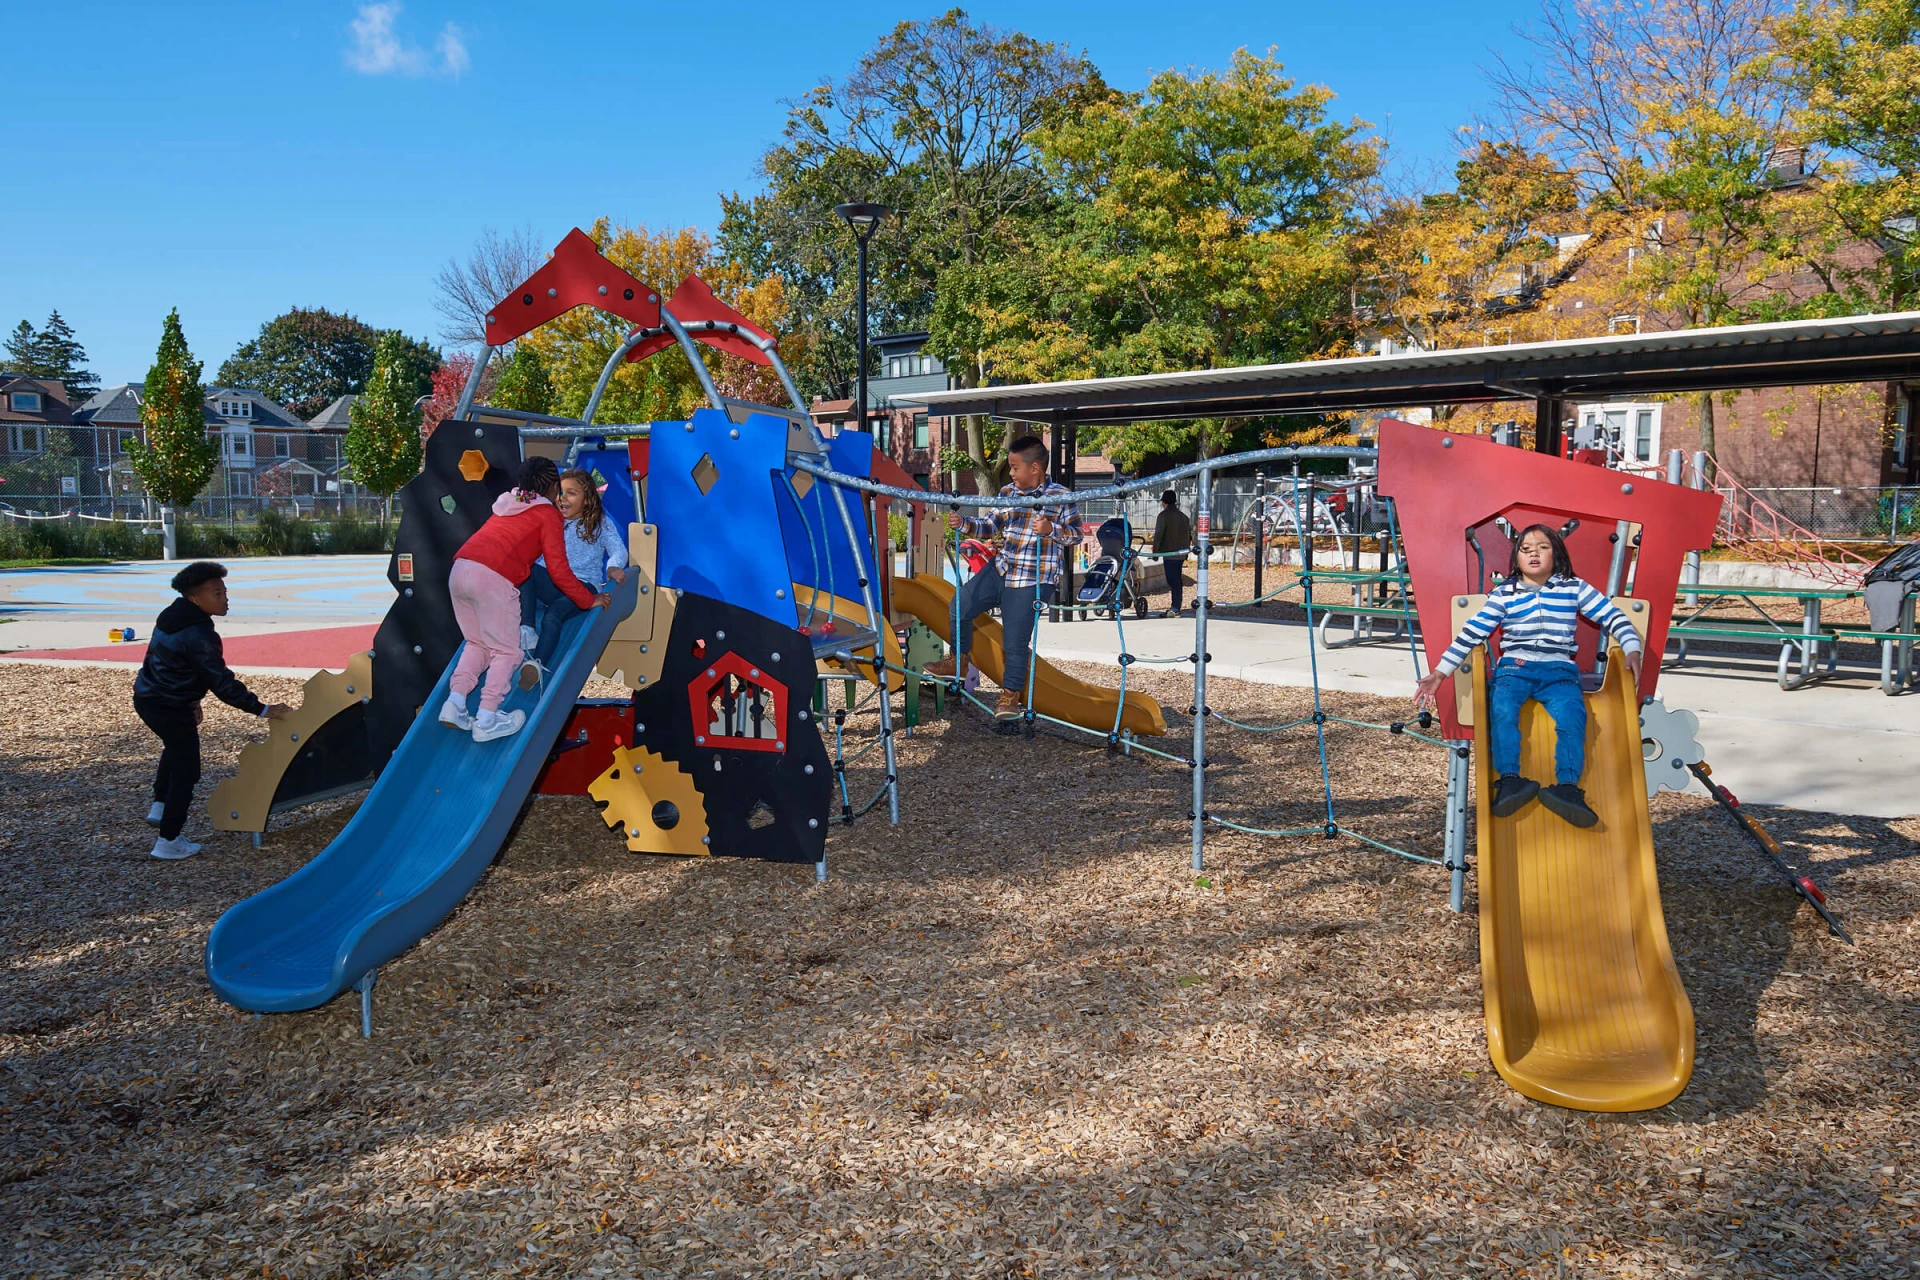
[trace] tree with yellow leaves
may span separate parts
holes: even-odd
[[[709,237],[690,229],[654,233],[641,226],[618,226],[602,216],[588,232],[607,259],[668,296],[685,276],[698,273],[719,298],[777,338],[785,320],[785,295],[778,278],[754,280],[738,265],[717,260]],[[580,416],[606,363],[633,327],[627,321],[593,308],[575,308],[520,340],[540,356],[551,385],[553,414]],[[637,363],[623,363],[612,379],[597,410],[596,422],[633,423],[682,418],[708,403],[697,377],[683,356],[669,350]],[[786,398],[771,372],[745,359],[701,346],[701,357],[724,395],[784,405]],[[781,345],[782,358],[792,366],[805,360],[805,343],[788,338]]]

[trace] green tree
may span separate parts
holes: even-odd
[[[37,332],[28,320],[22,319],[6,340],[5,347],[7,355],[7,371],[31,375],[30,369],[37,359],[36,345]]]
[[[1849,311],[1903,311],[1920,302],[1920,121],[1920,4],[1912,0],[1805,0],[1777,26],[1773,70],[1795,97],[1794,121],[1803,144],[1825,150],[1822,178],[1812,193],[1823,218],[1842,240],[1875,245],[1879,252],[1866,264],[1841,256],[1825,282],[1838,301]]]
[[[1013,227],[1048,210],[1053,198],[1030,141],[1044,121],[1106,92],[1092,63],[1060,46],[974,22],[959,8],[934,18],[899,24],[864,55],[844,81],[824,83],[789,106],[782,141],[763,156],[764,194],[724,198],[719,241],[724,257],[753,279],[780,278],[789,314],[804,318],[807,359],[795,372],[809,393],[847,394],[857,375],[856,252],[854,239],[832,207],[854,200],[884,203],[896,210],[873,240],[868,326],[874,333],[916,328],[928,323],[938,281],[950,270],[1003,261],[1020,246]],[[962,349],[938,347],[963,385],[978,385],[977,366]]]
[[[1365,123],[1330,119],[1331,91],[1319,86],[1296,87],[1275,58],[1240,50],[1225,72],[1160,73],[1141,94],[1107,97],[1041,130],[1035,140],[1056,188],[1059,215],[1038,226],[1032,254],[1010,259],[1006,268],[1027,280],[954,276],[955,286],[973,289],[984,315],[977,341],[994,376],[1012,379],[1121,375],[1303,359],[1336,345],[1351,331],[1348,248],[1362,194],[1379,170],[1379,144],[1364,137]],[[1123,429],[1108,434],[1117,458],[1190,449],[1203,456],[1244,439],[1252,424],[1232,420]],[[1136,448],[1126,440],[1130,431],[1152,437]]]
[[[176,307],[167,316],[154,363],[145,377],[140,406],[144,439],[126,445],[130,463],[145,490],[162,505],[165,558],[175,558],[176,546],[174,508],[190,505],[213,475],[219,459],[218,445],[209,438],[206,423],[205,390],[200,381],[202,366],[188,348]]]
[[[262,325],[259,335],[243,344],[220,367],[216,376],[221,385],[252,387],[285,405],[301,418],[311,418],[340,396],[364,392],[382,334],[354,316],[318,308],[294,308]],[[430,394],[432,373],[441,366],[440,352],[423,341],[404,339],[406,351],[400,363],[407,384],[417,387],[416,395]]]
[[[350,408],[350,423],[342,451],[358,485],[385,498],[383,521],[391,516],[391,495],[419,472],[422,459],[419,410],[414,385],[410,380],[408,339],[394,330],[380,336],[368,382]]]
[[[21,320],[5,343],[8,371],[35,377],[60,381],[67,390],[69,402],[77,405],[98,391],[98,381],[86,366],[88,358],[84,347],[56,309],[50,314],[44,327],[37,332],[27,320]]]
[[[550,413],[554,399],[554,389],[544,360],[534,346],[520,342],[502,368],[489,403],[495,407],[542,414]]]

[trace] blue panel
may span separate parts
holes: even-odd
[[[322,852],[288,878],[228,909],[213,927],[205,948],[204,965],[215,994],[241,1008],[259,1012],[285,1012],[318,1007],[355,984],[364,974],[398,956],[444,920],[494,860],[615,627],[636,605],[638,577],[613,588],[613,608],[590,610],[566,622],[552,673],[543,686],[528,692],[512,681],[503,709],[526,711],[528,721],[517,735],[484,744],[438,722],[458,650],[375,785],[344,828]]]
[[[828,483],[816,482],[796,504],[791,493],[782,493],[781,518],[792,580],[822,589],[852,601],[863,599],[859,581],[863,567],[870,569],[876,562],[862,493],[847,488],[840,491],[858,536],[858,560]],[[828,465],[841,474],[870,478],[873,455],[871,434],[844,431],[828,442]],[[789,480],[798,473],[788,470]]]
[[[616,448],[582,450],[577,456],[575,466],[598,475],[605,483],[602,501],[607,517],[618,527],[622,528],[638,520],[635,506],[629,450],[623,446]]]
[[[790,628],[796,623],[788,564],[775,490],[786,464],[787,420],[757,413],[736,428],[722,411],[701,408],[684,425],[658,424],[649,441],[648,518],[659,530],[659,579],[665,586],[710,597],[750,610]],[[717,475],[704,495],[693,476],[703,457],[711,457]]]

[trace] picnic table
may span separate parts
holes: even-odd
[[[1398,642],[1405,638],[1405,628],[1417,622],[1417,613],[1413,610],[1408,575],[1402,570],[1379,571],[1314,569],[1311,575],[1316,581],[1347,584],[1352,590],[1352,604],[1315,606],[1321,614],[1319,639],[1324,647],[1332,649],[1383,638]],[[1393,629],[1389,636],[1379,637],[1374,634],[1375,621],[1391,622]],[[1337,638],[1331,634],[1335,619],[1348,619],[1341,629],[1351,629],[1351,634]]]
[[[1672,664],[1684,663],[1688,655],[1688,639],[1710,639],[1733,643],[1778,644],[1777,678],[1780,688],[1791,692],[1821,675],[1821,648],[1826,648],[1825,673],[1836,670],[1839,644],[1842,640],[1878,642],[1882,650],[1881,686],[1886,695],[1897,694],[1912,681],[1915,632],[1913,598],[1905,600],[1897,631],[1879,632],[1853,624],[1824,623],[1822,612],[1825,602],[1858,598],[1859,590],[1682,585],[1676,591],[1676,604],[1693,611],[1683,614],[1678,606],[1668,632],[1668,643],[1679,647]],[[1760,601],[1794,599],[1802,606],[1798,628],[1775,620]],[[1754,618],[1708,618],[1705,612],[1729,600],[1739,600],[1752,611]]]

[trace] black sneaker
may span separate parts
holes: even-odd
[[[1572,825],[1582,828],[1591,828],[1597,824],[1598,816],[1587,804],[1582,789],[1574,784],[1558,784],[1541,790],[1539,796],[1541,803],[1554,813]]]
[[[1516,775],[1503,775],[1496,782],[1491,811],[1493,816],[1503,818],[1513,816],[1531,802],[1540,791],[1539,783]]]

